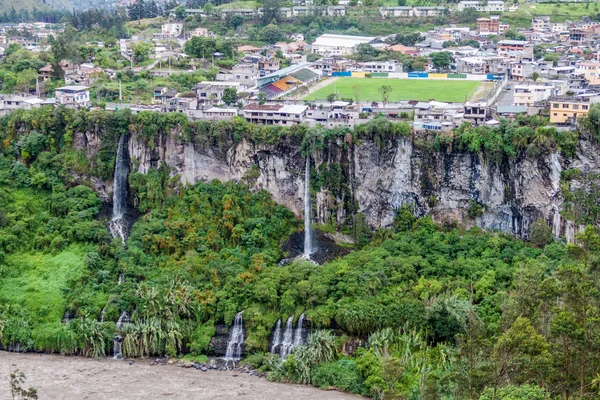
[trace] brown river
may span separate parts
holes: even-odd
[[[360,397],[334,391],[326,391],[308,386],[275,383],[237,371],[226,372],[210,370],[206,372],[178,367],[174,365],[150,365],[151,360],[136,360],[132,366],[128,361],[118,361],[110,359],[101,359],[97,360],[79,357],[69,357],[56,355],[11,353],[0,351],[0,400],[11,399],[9,374],[17,368],[26,375],[26,388],[33,387],[37,389],[40,400],[55,399],[65,400],[98,399],[229,399],[237,398],[250,400],[303,399],[323,400],[328,399],[360,399]]]

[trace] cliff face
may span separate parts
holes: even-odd
[[[364,140],[357,144],[346,144],[339,140],[311,153],[312,180],[322,180],[313,201],[313,218],[320,223],[335,221],[342,224],[355,208],[365,215],[367,223],[372,227],[384,227],[392,224],[397,208],[404,204],[414,204],[415,212],[419,216],[431,214],[436,221],[500,230],[524,239],[529,239],[529,227],[533,221],[543,218],[551,224],[555,236],[566,235],[569,241],[579,229],[569,221],[564,221],[559,214],[563,202],[560,192],[560,177],[562,169],[575,167],[590,172],[600,172],[600,161],[592,144],[583,142],[575,159],[565,160],[557,152],[533,159],[521,157],[498,164],[487,159],[484,155],[461,152],[425,150],[412,144],[408,138],[384,144],[383,150],[372,141]],[[164,162],[179,173],[183,182],[187,184],[203,180],[219,179],[223,181],[244,179],[255,164],[261,174],[251,180],[256,188],[268,190],[277,202],[291,209],[298,217],[302,217],[304,189],[305,158],[298,143],[285,139],[277,145],[256,145],[245,140],[220,148],[185,142],[176,131],[167,136],[156,136],[150,145],[132,134],[128,146],[130,156],[138,171],[144,173]],[[337,177],[337,184],[325,183],[324,175]],[[481,212],[470,210],[475,204],[481,205]]]

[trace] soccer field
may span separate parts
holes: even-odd
[[[445,102],[463,102],[469,99],[475,92],[481,83],[477,81],[455,80],[432,80],[376,78],[339,78],[330,84],[303,98],[305,100],[324,100],[336,90],[339,98],[348,98],[355,99],[357,91],[359,100],[381,102],[381,96],[378,89],[385,84],[392,87],[388,101],[411,100],[427,101],[432,99]],[[360,87],[355,88],[356,84]]]

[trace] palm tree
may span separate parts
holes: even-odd
[[[534,72],[530,75],[530,79],[534,82],[535,82],[540,78],[540,74],[538,72]]]

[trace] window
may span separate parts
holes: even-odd
[[[555,113],[552,115],[556,116],[559,114]]]
[[[553,108],[559,108],[559,104],[558,103],[554,103],[553,106]]]
[[[568,109],[569,108],[569,104],[562,104],[562,108],[567,108]]]
[[[573,108],[574,110],[578,110],[579,109],[579,105],[575,104],[574,103]]]
[[[586,105],[582,105],[582,109],[584,110],[588,110],[588,106]]]

